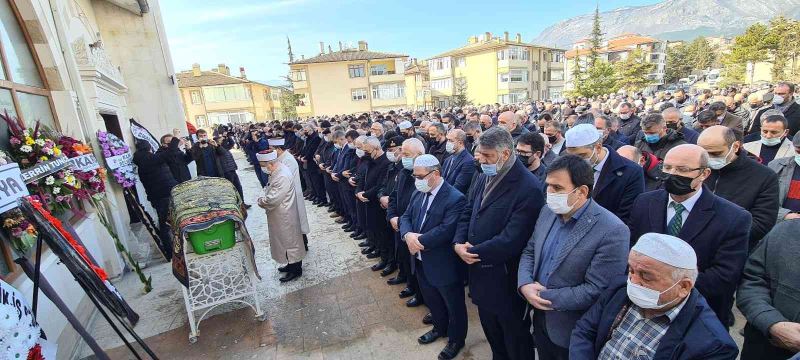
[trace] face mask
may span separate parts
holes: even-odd
[[[431,191],[432,189],[427,180],[425,179],[419,180],[421,179],[415,179],[415,186],[417,190],[423,193],[427,193]]]
[[[644,140],[648,143],[653,144],[657,143],[660,139],[660,135],[658,134],[645,134],[644,136]]]
[[[557,138],[554,134],[553,136],[548,136],[549,143],[551,144],[555,144],[557,142]]]
[[[775,146],[779,145],[782,141],[782,138],[766,138],[762,137],[761,139],[761,143],[766,146]]]
[[[547,199],[546,197],[547,206],[555,213],[560,215],[565,214],[572,210],[574,203],[571,207],[568,203],[568,196],[572,193],[577,190],[577,188],[572,191],[568,193],[547,193]]]
[[[498,157],[498,162],[494,164],[481,164],[481,168],[482,172],[488,176],[493,176],[497,175],[498,168],[502,167],[500,166],[501,163],[499,158]]]
[[[336,143],[334,145],[336,149],[341,149],[342,147],[340,144]]]
[[[201,137],[199,138],[200,142],[204,144],[208,142],[208,138],[206,137]]]
[[[407,170],[413,170],[413,163],[414,159],[413,158],[403,157],[401,161],[402,161],[403,167]]]
[[[664,183],[665,190],[670,194],[680,196],[688,194],[695,190],[691,187],[691,184],[694,179],[685,176],[669,174],[665,174]]]
[[[780,105],[784,103],[784,99],[783,96],[774,95],[772,102],[772,103],[776,105]]]
[[[625,114],[620,114],[619,117],[620,119],[625,120],[629,119],[631,116],[630,112]]]
[[[327,141],[327,137],[323,136],[325,135],[321,133],[317,136],[321,137],[319,138],[322,139],[326,141]]]
[[[395,153],[391,152],[387,152],[386,154],[387,158],[390,162],[394,163],[397,161],[397,157],[396,157]]]
[[[724,167],[729,164],[728,157],[732,151],[733,146],[731,146],[731,147],[724,157],[709,157],[709,159],[708,164],[711,169],[718,170]]]
[[[455,151],[455,145],[453,142],[449,142],[448,140],[445,147],[447,152],[450,153],[454,153]]]
[[[627,283],[627,295],[634,304],[644,309],[655,309],[653,310],[661,309],[673,303],[680,298],[676,298],[667,303],[658,305],[658,303],[660,296],[674,287],[678,284],[677,282],[667,289],[661,292],[633,283],[628,278]]]
[[[720,123],[724,118],[724,113],[723,115],[717,116],[717,119]]]
[[[794,157],[794,159],[797,165],[800,166],[800,154],[796,154]]]
[[[756,104],[753,104],[749,105],[750,109],[754,109],[754,110],[759,108],[760,107]]]
[[[355,147],[352,143],[348,143],[347,146],[348,149],[355,149]]]
[[[474,140],[474,136],[468,135],[466,137],[467,142],[472,143],[474,143],[475,139]]]
[[[356,155],[360,158],[365,156],[365,151],[361,149],[356,149],[355,154],[356,152]]]
[[[596,151],[593,147],[593,151],[591,155],[587,159],[583,159],[592,167],[593,167],[597,164],[592,160],[594,158],[596,154]]]
[[[666,123],[667,130],[668,129],[677,130],[678,128],[678,124],[676,123]]]
[[[517,156],[525,167],[528,167],[531,156],[529,156],[517,155]]]

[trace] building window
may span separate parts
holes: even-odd
[[[528,71],[526,70],[516,69],[512,69],[509,73],[510,81],[513,82],[528,82]]]
[[[450,89],[452,88],[452,78],[445,78],[447,79],[443,79],[431,80],[430,85],[431,89],[441,90]]]
[[[557,62],[559,63],[564,61],[564,53],[560,52],[554,52],[553,55],[553,62]]]
[[[200,92],[201,91],[193,90],[191,92],[190,90],[191,101],[193,105],[197,105],[202,104],[202,98]]]
[[[292,81],[306,81],[306,74],[305,70],[294,70],[290,72],[290,77]]]
[[[303,93],[299,94],[296,95],[299,95],[297,106],[308,106],[310,105],[310,101],[309,94],[307,93]]]
[[[365,68],[363,64],[359,65],[349,65],[348,67],[349,73],[349,77],[352,78],[364,77],[365,75]]]
[[[206,127],[207,126],[211,126],[223,124],[239,124],[251,122],[254,120],[254,115],[250,112],[226,112],[224,113],[209,113]]]
[[[419,100],[420,99],[424,98],[425,92],[424,90],[417,90],[416,92],[416,96]]]
[[[374,65],[370,66],[370,74],[373,75],[387,75],[388,73],[387,65],[383,64],[377,64],[379,65]]]
[[[204,87],[203,90],[203,96],[207,102],[211,103],[233,101],[243,101],[250,100],[251,97],[250,90],[241,85],[233,85],[231,86],[226,86]]]
[[[208,127],[209,125],[207,121],[207,119],[205,115],[199,115],[195,117],[195,122],[196,126],[201,127]]]
[[[388,100],[404,98],[405,96],[404,91],[405,87],[403,83],[394,83],[390,84],[381,84],[372,86],[372,95],[373,99],[380,100]]]
[[[536,62],[533,62],[533,69],[534,71],[538,71],[540,68],[540,63],[538,61],[534,61]]]
[[[466,61],[465,57],[457,57],[456,60],[456,67],[465,67],[466,65]]]
[[[497,53],[498,60],[529,60],[530,58],[528,49],[524,47],[515,46],[511,46],[508,48],[503,50],[499,50]]]
[[[264,91],[263,89],[263,96],[264,100],[268,101],[269,99],[270,101],[270,97],[269,92],[266,88]]]
[[[448,56],[444,58],[439,58],[431,59],[429,63],[432,70],[436,71],[440,71],[447,70],[451,68],[451,60]]]
[[[551,69],[550,72],[549,81],[563,81],[564,79],[564,71],[562,70],[555,70]]]
[[[528,96],[527,90],[520,90],[518,91],[513,91],[508,94],[498,95],[498,103],[503,104],[515,104],[520,103],[526,100]]]
[[[279,99],[279,93],[277,92],[272,92],[271,95],[272,100],[274,101],[278,101]]]
[[[359,89],[355,89],[351,90],[351,99],[354,101],[359,101],[366,100],[367,98],[367,89],[365,88],[361,88]]]

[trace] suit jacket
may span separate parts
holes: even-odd
[[[654,356],[654,360],[685,360],[702,359],[735,360],[738,354],[738,347],[726,330],[715,316],[705,299],[696,289],[692,289],[688,299],[661,339]],[[581,360],[596,359],[611,336],[611,327],[622,308],[631,304],[626,292],[625,277],[613,280],[618,285],[610,287],[577,323],[570,340],[570,359]]]
[[[455,187],[461,194],[466,194],[470,186],[475,169],[473,156],[469,154],[466,150],[462,150],[460,153],[452,155],[445,160],[442,169],[446,182]]]
[[[402,240],[408,232],[420,233],[419,241],[425,248],[422,252],[422,265],[429,282],[436,287],[458,284],[462,282],[459,269],[461,265],[461,260],[454,251],[452,245],[452,239],[455,233],[459,217],[466,203],[465,196],[445,181],[441,187],[429,207],[422,226],[418,223],[424,200],[424,194],[416,190],[410,199],[410,204],[400,219],[400,235]],[[412,269],[416,266],[416,262],[411,259]]]
[[[792,157],[795,153],[793,144],[791,138],[784,138],[773,160],[785,157]],[[759,136],[759,140],[744,143],[743,148],[748,152],[760,158],[761,148],[762,150],[762,144]],[[759,159],[759,162],[765,165],[761,159]]]
[[[569,336],[575,324],[587,309],[594,303],[609,284],[609,280],[626,273],[630,232],[626,225],[612,213],[590,199],[585,211],[571,230],[565,242],[559,244],[553,271],[548,280],[547,289],[541,292],[541,297],[551,301],[554,311],[533,310],[545,316],[547,331],[554,343],[562,347],[569,347]],[[543,245],[556,221],[561,217],[545,206],[540,213],[532,236],[522,254],[520,261],[517,288],[534,283],[540,266]]]
[[[792,99],[793,102],[787,109],[784,113],[784,115],[787,120],[789,127],[789,131],[788,136],[794,136],[800,129],[800,105],[795,101],[798,99]],[[770,106],[759,111],[754,118],[753,123],[751,126],[751,133],[760,133],[760,122],[762,116],[766,110],[773,109],[775,106]]]
[[[778,208],[777,222],[782,222],[787,214],[792,211],[782,206],[787,196],[794,172],[797,164],[794,160],[794,157],[785,157],[783,158],[777,158],[769,163],[768,167],[777,173],[779,184],[778,200],[780,205],[779,210]]]
[[[613,213],[624,222],[627,222],[631,211],[631,207],[636,197],[644,191],[645,186],[644,179],[644,175],[641,167],[631,161],[624,158],[611,149],[606,147],[609,155],[600,173],[598,180],[593,189],[592,196],[597,203]]]
[[[748,242],[752,219],[751,214],[738,206],[714,194],[704,186],[703,191],[683,225],[678,237],[690,244],[696,252],[699,272],[695,287],[707,299],[708,303],[723,324],[727,324],[730,310],[733,304],[733,294],[739,282],[748,254]],[[648,232],[667,233],[667,213],[668,193],[663,189],[644,193],[637,198],[634,204],[629,224],[631,229],[631,244],[635,243],[640,236]]]
[[[516,289],[519,258],[534,228],[533,218],[537,218],[544,203],[543,193],[539,180],[518,161],[514,160],[506,175],[488,196],[484,197],[485,186],[488,177],[484,174],[479,174],[470,190],[467,203],[462,212],[453,243],[472,243],[471,253],[478,254],[481,261],[468,266],[469,284],[472,302],[486,311],[524,315],[525,302],[518,296]]]
[[[394,190],[389,195],[389,203],[387,209],[387,222],[393,218],[402,216],[409,204],[411,196],[415,190],[414,179],[410,170],[400,169],[397,174],[397,176]]]

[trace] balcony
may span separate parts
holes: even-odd
[[[369,75],[369,82],[372,83],[397,82],[405,82],[405,75],[401,73],[398,74],[391,71],[384,74],[378,75]]]
[[[306,81],[293,81],[292,84],[294,89],[303,89],[308,88],[308,82]]]

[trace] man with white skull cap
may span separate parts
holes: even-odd
[[[565,136],[566,140],[565,145],[569,154],[578,155],[588,162],[594,169],[594,188],[591,196],[600,205],[613,213],[623,221],[627,223],[631,208],[636,197],[644,191],[645,187],[643,172],[637,164],[619,155],[613,150],[603,145],[603,140],[593,124],[578,124],[566,132]]]
[[[738,348],[702,295],[693,287],[698,274],[697,257],[691,245],[676,237],[664,234],[647,233],[641,236],[630,252],[628,260],[629,266],[627,284],[622,277],[615,280],[615,286],[609,288],[578,322],[571,336],[570,359],[650,359],[659,358],[682,359],[736,359]]]

